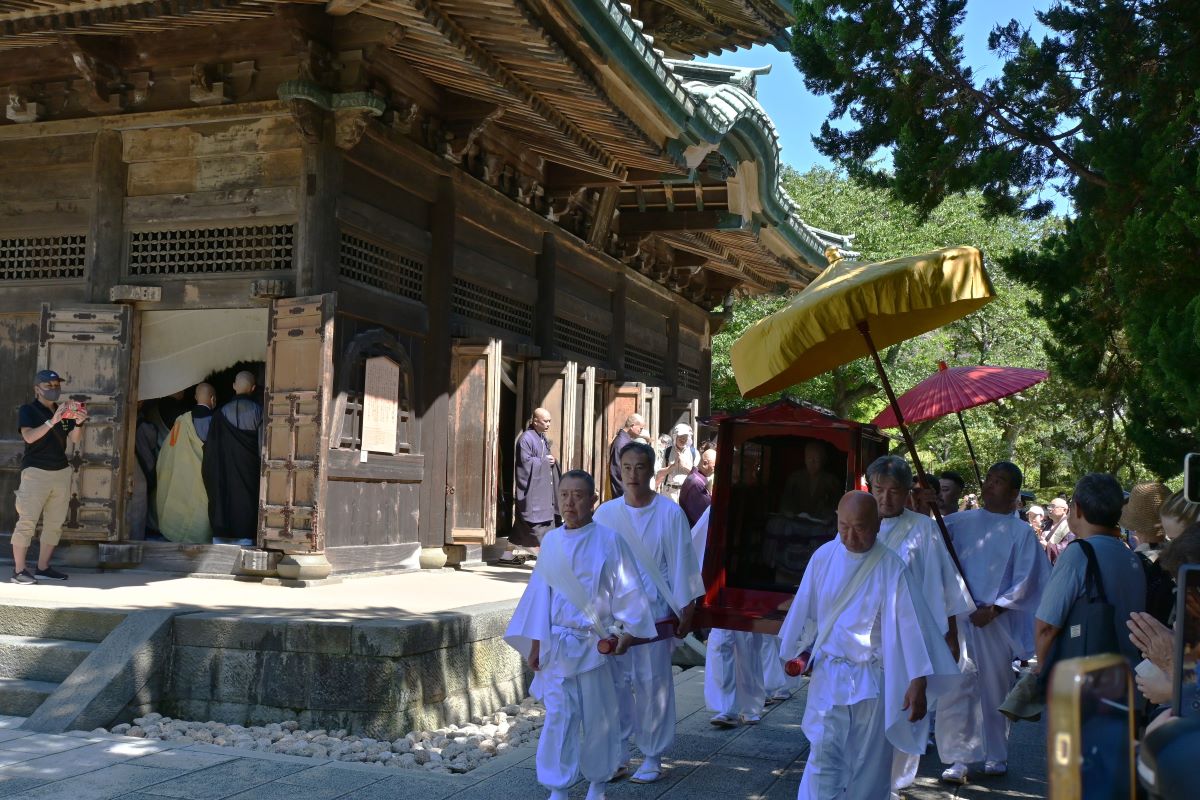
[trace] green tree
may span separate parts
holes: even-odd
[[[1022,248],[1032,247],[1057,229],[1054,221],[1032,222],[1010,217],[987,219],[981,192],[951,197],[925,217],[882,189],[865,186],[841,171],[816,168],[805,173],[787,172],[783,183],[813,223],[829,229],[853,231],[862,260],[882,260],[957,244],[971,244],[983,249],[998,299],[968,317],[925,335],[887,349],[882,355],[896,390],[901,393],[934,372],[940,360],[952,366],[983,363],[1046,368],[1045,346],[1054,344],[1047,322],[1034,311],[1038,294],[1011,276],[1001,262]],[[1130,482],[1144,472],[1126,438],[1120,410],[1096,392],[1080,390],[1052,375],[1048,382],[1014,398],[964,413],[980,460],[986,464],[1001,458],[1016,460],[1030,475],[1030,485],[1058,486],[1093,468],[1114,471]],[[887,404],[872,364],[863,358],[787,390],[788,394],[819,404],[844,417],[868,422]],[[713,408],[745,408],[774,398],[745,400],[738,392],[729,361],[729,348],[750,324],[784,306],[787,297],[765,296],[739,299],[731,319],[713,341]],[[924,459],[931,468],[954,468],[968,476],[972,468],[957,420],[949,418],[913,427]]]
[[[1056,372],[1123,420],[1145,463],[1161,477],[1178,473],[1183,452],[1200,448],[1195,421],[1200,410],[1200,258],[1200,20],[1200,5],[1190,0],[1059,0],[1036,18],[1050,33],[1038,40],[1015,20],[994,28],[987,45],[1004,62],[1000,76],[981,80],[965,62],[960,31],[966,0],[814,0],[797,3],[792,51],[810,90],[833,98],[833,109],[815,145],[854,175],[927,214],[966,190],[979,190],[989,213],[1043,217],[1052,209],[1044,192],[1055,187],[1069,195],[1076,213],[1058,230],[1003,258],[1012,275],[1036,289],[1039,312],[1055,334],[1044,342]],[[892,156],[886,170],[871,162],[881,149]]]

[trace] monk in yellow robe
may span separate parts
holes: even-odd
[[[157,488],[155,503],[160,532],[167,540],[183,543],[212,543],[213,533],[209,519],[207,494],[202,476],[202,466],[204,447],[215,403],[215,392],[212,386],[202,382],[196,389],[196,408],[177,417],[167,438],[162,445],[157,464]]]

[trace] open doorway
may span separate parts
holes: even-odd
[[[141,313],[141,346],[137,385],[138,413],[133,445],[136,455],[132,496],[126,521],[130,538],[205,545],[214,541],[213,523],[224,531],[227,506],[234,502],[244,512],[236,539],[241,543],[252,540],[255,530],[245,530],[251,502],[256,521],[267,332],[266,309],[202,309],[181,311],[149,311]],[[254,388],[238,400],[231,425],[240,431],[216,436],[224,442],[213,455],[225,466],[217,472],[210,464],[206,477],[204,463],[216,418],[235,397],[235,378],[243,372],[252,376]],[[235,470],[242,475],[237,490],[223,488],[214,523],[207,487],[215,473],[220,475],[219,485],[226,486]],[[196,392],[199,384],[211,384],[213,394]],[[228,454],[239,447],[241,452],[235,457]]]
[[[521,401],[519,387],[523,386],[522,364],[512,359],[503,359],[500,380],[498,439],[499,481],[497,519],[497,537],[508,537],[512,529],[514,509],[515,463],[515,454],[516,441],[523,428]]]

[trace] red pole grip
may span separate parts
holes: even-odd
[[[796,677],[802,675],[807,671],[809,662],[812,654],[808,651],[804,651],[798,657],[788,660],[784,665],[784,672],[790,677]]]

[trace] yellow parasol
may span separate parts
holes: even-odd
[[[778,391],[889,346],[937,328],[962,317],[988,303],[994,296],[992,285],[984,269],[980,252],[972,247],[952,247],[925,254],[871,264],[836,261],[791,300],[785,308],[753,324],[732,347],[731,360],[739,388],[744,396],[753,397]],[[859,326],[867,324],[870,342],[863,334]]]
[[[921,255],[868,264],[836,260],[783,309],[753,324],[731,348],[731,362],[741,394],[752,397],[780,390],[861,357],[871,355],[922,484],[930,486],[877,349],[920,335],[969,314],[994,298],[994,290],[983,266],[981,253],[974,247],[946,248]],[[935,516],[957,566],[957,560],[940,514],[935,505]]]

